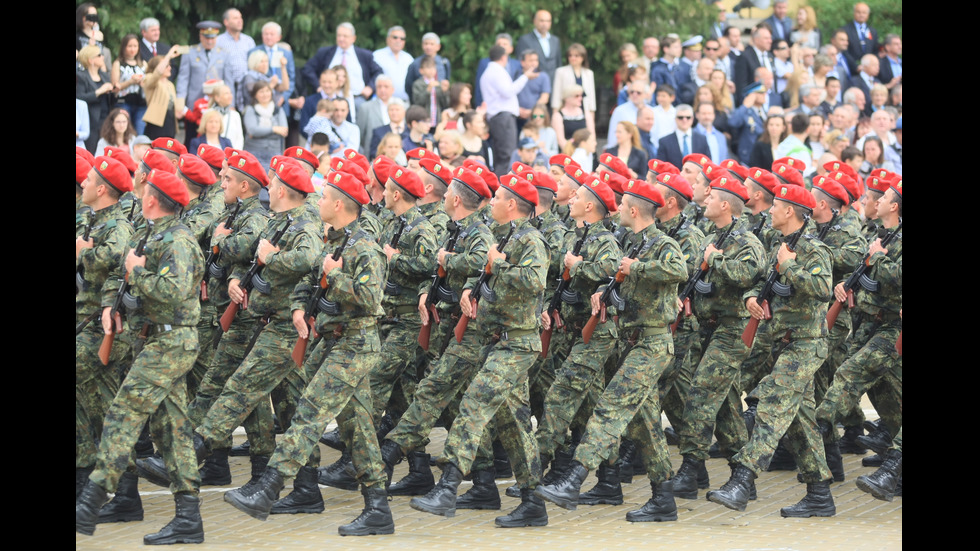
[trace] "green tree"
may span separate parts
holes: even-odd
[[[814,8],[824,40],[828,42],[834,31],[850,23],[853,19],[853,7],[856,2],[855,0],[812,0],[808,3]],[[871,8],[871,13],[868,23],[878,31],[879,40],[883,40],[886,34],[891,33],[902,35],[902,0],[862,0]]]

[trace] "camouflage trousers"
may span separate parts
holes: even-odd
[[[738,389],[752,398],[756,397],[756,389],[763,377],[767,376],[772,370],[774,357],[772,353],[773,338],[770,331],[770,325],[766,323],[761,323],[758,329],[749,356],[741,365]]]
[[[235,428],[242,424],[256,408],[269,408],[269,395],[281,382],[285,382],[287,390],[297,403],[306,385],[304,371],[294,363],[291,357],[292,348],[297,336],[291,320],[272,320],[261,330],[251,351],[228,379],[196,431],[216,448],[215,443],[226,442],[231,436]],[[273,451],[262,448],[262,453],[253,449],[251,455],[267,455]],[[272,425],[270,421],[267,429],[273,444]],[[284,419],[283,423],[289,423],[290,419]],[[224,336],[218,352],[224,343]]]
[[[817,371],[814,382],[815,386],[814,392],[815,400],[818,405],[822,402],[833,380],[836,371],[846,358],[848,354],[848,337],[852,328],[851,320],[848,310],[843,310],[834,325],[829,331],[828,346],[828,358]],[[856,407],[840,417],[840,421],[847,427],[860,427],[865,419],[861,407]],[[839,439],[838,432],[833,430],[831,436],[834,441]]]
[[[210,302],[202,302],[200,320],[197,326],[199,348],[198,355],[195,361],[194,366],[187,376],[187,386],[188,396],[192,400],[196,397],[199,387],[210,367],[214,354],[215,345],[214,341],[215,333],[219,331],[218,318],[214,305]]]
[[[511,337],[492,345],[484,362],[467,388],[460,403],[460,412],[447,437],[442,459],[455,465],[465,474],[470,472],[489,423],[493,420],[500,440],[511,461],[518,485],[522,488],[535,488],[540,478],[541,466],[537,445],[532,433],[528,391],[528,371],[541,351],[540,336],[536,331]]]
[[[576,340],[580,340],[580,335],[573,332],[555,331],[550,342],[548,354],[545,358],[539,357],[529,372],[530,392],[530,401],[533,415],[541,422],[544,418],[545,400],[548,392],[555,380],[557,372],[562,366]]]
[[[612,324],[607,324],[612,331],[597,331],[587,345],[581,338],[575,340],[570,352],[556,373],[554,382],[546,394],[544,405],[544,415],[537,429],[536,436],[540,453],[545,458],[552,458],[560,446],[565,443],[567,433],[582,405],[587,403],[587,398],[592,395],[591,403],[597,403],[604,387],[604,364],[618,343],[618,335]]]
[[[189,416],[196,428],[202,424],[208,412],[221,394],[228,380],[242,364],[245,358],[245,353],[257,327],[258,320],[246,318],[236,318],[215,347],[208,369],[198,385],[198,389],[188,408]],[[265,403],[257,406],[246,418],[243,423],[249,441],[251,456],[265,456],[271,454],[275,446],[275,438],[272,415],[269,406]],[[227,435],[217,438],[212,445],[215,449],[226,449],[232,447],[232,439],[230,431]]]
[[[855,342],[864,342],[863,346],[838,369],[833,382],[817,412],[817,419],[834,425],[841,415],[856,407],[864,393],[873,388],[875,396],[875,405],[881,418],[893,435],[902,427],[902,358],[895,349],[895,343],[901,328],[901,320],[892,320],[887,322],[875,321],[862,323],[855,337]]]
[[[192,368],[197,348],[197,333],[195,327],[175,327],[169,331],[151,334],[125,377],[106,415],[96,466],[89,479],[108,492],[115,492],[121,476],[131,464],[133,448],[146,421],[150,419],[150,431],[170,474],[172,492],[197,494],[200,480],[193,444],[192,427],[187,415],[187,403],[185,375]]]
[[[116,338],[111,352],[109,365],[103,365],[98,357],[98,352],[105,335],[100,320],[96,316],[76,338],[76,468],[87,468],[95,465],[98,448],[98,439],[102,431],[105,414],[118,390],[120,365],[128,359],[130,348],[121,338]],[[80,323],[84,317],[76,316],[76,323]]]
[[[387,407],[390,399],[395,403],[399,413],[408,407],[414,394],[417,381],[417,358],[424,353],[418,343],[418,335],[421,328],[421,318],[417,311],[401,314],[393,321],[384,322],[379,326],[382,342],[381,357],[371,374],[370,381],[374,403],[375,423],[379,422]],[[399,396],[392,395],[396,385],[399,389]]]
[[[795,338],[786,343],[780,335],[770,348],[773,355],[773,367],[771,372],[762,379],[755,391],[759,399],[754,430],[747,444],[730,460],[748,467],[757,475],[765,471],[780,440],[785,433],[787,446],[796,458],[800,470],[807,482],[817,482],[829,480],[831,475],[826,463],[823,442],[817,429],[814,412],[813,385],[814,373],[827,357],[827,344],[825,338]],[[758,335],[754,344],[765,344],[759,342]]]
[[[698,366],[701,350],[701,341],[699,331],[699,325],[696,318],[692,316],[681,322],[673,336],[675,351],[674,361],[665,371],[659,382],[661,406],[671,425],[679,434],[682,430],[684,420],[683,415],[686,402],[690,392],[695,370]]]
[[[713,433],[718,435],[719,447],[729,458],[745,445],[748,435],[741,413],[741,393],[738,388],[739,367],[751,351],[740,339],[748,320],[733,318],[718,321],[719,325],[711,332],[708,343],[694,376],[684,411],[679,450],[683,456],[690,455],[700,460],[707,459]]]
[[[381,344],[373,318],[359,328],[348,327],[343,336],[336,340],[330,335],[321,340],[316,348],[330,349],[300,398],[290,426],[281,438],[269,465],[287,477],[293,476],[305,465],[317,466],[318,462],[318,441],[330,421],[336,418],[353,427],[352,461],[360,480],[366,488],[382,487],[386,481],[378,443],[375,435],[369,375],[380,357]],[[311,356],[316,360],[315,351]]]
[[[662,374],[674,359],[673,341],[668,328],[663,328],[664,332],[656,334],[656,330],[648,329],[649,334],[638,338],[635,345],[624,351],[624,358],[618,370],[605,388],[587,425],[584,437],[576,450],[573,458],[592,472],[604,461],[612,461],[617,458],[620,437],[625,434],[635,441],[641,453],[651,481],[658,483],[667,479],[671,472],[671,465],[660,420],[658,381]],[[643,423],[633,423],[634,428],[626,431],[635,417],[639,417]],[[625,334],[628,330],[620,330]]]

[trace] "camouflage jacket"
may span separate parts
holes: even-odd
[[[549,259],[548,282],[548,289],[554,290],[558,279],[563,271],[563,244],[566,234],[572,231],[555,215],[554,210],[549,210],[532,219],[531,223],[542,233],[548,248]]]
[[[382,233],[380,243],[383,249],[384,244],[389,244],[399,228],[404,225],[397,248],[400,252],[393,255],[389,263],[387,280],[384,297],[382,303],[386,310],[396,307],[410,305],[418,305],[418,290],[423,281],[429,280],[435,266],[435,253],[438,249],[435,239],[435,229],[418,208],[412,207],[401,216],[392,218],[386,225]]]
[[[451,290],[454,295],[455,301],[451,304],[442,301],[438,306],[441,310],[453,308],[458,304],[460,295],[467,280],[480,272],[485,266],[487,259],[487,251],[493,243],[493,236],[489,228],[485,225],[479,212],[474,212],[456,223],[461,230],[452,254],[447,255],[445,268],[447,274],[445,287]],[[429,293],[432,282],[431,277],[419,287],[419,294]]]
[[[597,223],[592,225],[579,254],[584,259],[574,264],[569,271],[571,277],[570,284],[560,306],[560,312],[566,324],[584,325],[591,315],[590,297],[598,287],[608,282],[615,274],[623,254],[612,232]],[[571,252],[577,242],[581,238],[584,228],[576,228],[576,230],[567,234],[564,250]],[[564,300],[574,298],[578,300],[574,303]],[[564,264],[564,251],[561,259]]]
[[[247,267],[254,257],[260,235],[269,223],[270,214],[261,204],[257,195],[242,200],[242,206],[230,229],[232,233],[226,236],[213,234],[215,229],[226,222],[230,213],[227,208],[234,208],[234,204],[227,206],[224,214],[214,220],[209,230],[212,246],[218,246],[219,254],[215,263],[214,271],[224,275],[220,277],[211,276],[208,282],[209,301],[218,308],[226,306],[231,302],[227,292],[227,281],[233,268],[237,265],[243,264]]]
[[[623,330],[647,327],[666,327],[676,319],[678,312],[677,304],[678,285],[687,280],[687,269],[679,246],[676,241],[658,229],[655,223],[634,235],[630,247],[643,243],[636,260],[630,267],[630,272],[623,281],[618,294],[625,300],[625,308],[619,312],[620,334],[623,334]]]
[[[689,273],[693,273],[701,263],[701,258],[696,255],[699,250],[705,237],[703,232],[695,225],[685,218],[683,223],[681,223],[683,214],[679,214],[673,218],[663,223],[657,223],[659,229],[673,238],[680,246]]]
[[[103,296],[107,293],[113,297],[119,286],[118,278],[114,279],[110,278],[111,273],[118,271],[129,250],[128,246],[134,233],[126,212],[118,202],[91,214],[91,228],[89,237],[93,240],[93,247],[80,250],[79,261],[81,277],[76,276],[76,315],[86,316],[99,310]]]
[[[745,291],[755,285],[758,279],[764,276],[766,257],[765,249],[759,240],[750,230],[751,226],[746,226],[744,218],[735,222],[736,226],[722,245],[722,252],[711,255],[708,260],[708,269],[702,280],[713,287],[713,292],[709,295],[695,292],[691,299],[696,314],[701,321],[714,317],[722,318],[727,317],[748,318],[749,314],[742,297]],[[698,262],[703,261],[704,253],[708,245],[716,242],[724,228],[718,228],[713,224],[714,230],[704,238],[702,245],[696,255]]]
[[[448,224],[450,220],[449,216],[445,211],[442,200],[430,203],[417,205],[419,209],[432,225],[435,230],[433,237],[434,241],[438,244],[445,242],[448,236]]]
[[[188,227],[204,252],[208,251],[215,221],[222,211],[221,206],[216,204],[213,200],[214,191],[211,186],[197,198],[191,200],[183,210],[180,216],[180,222]]]
[[[881,314],[887,316],[897,316],[902,306],[902,230],[887,247],[887,254],[879,252],[871,256],[868,260],[869,269],[864,273],[867,277],[878,283],[878,292],[869,291],[862,287],[855,289],[857,304],[861,311],[874,316]]]

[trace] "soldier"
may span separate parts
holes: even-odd
[[[545,283],[548,256],[542,236],[529,222],[537,202],[537,191],[527,180],[508,174],[503,178],[491,204],[497,238],[511,235],[502,251],[494,245],[487,253],[489,279],[469,280],[460,298],[462,314],[471,318],[478,316],[471,302],[471,294],[480,293],[479,327],[485,334],[492,336],[485,361],[464,394],[460,406],[460,413],[451,428],[443,455],[444,471],[439,483],[424,497],[411,499],[410,505],[417,510],[452,517],[455,513],[457,497],[456,492],[465,474],[470,472],[487,425],[493,418],[501,440],[512,462],[521,493],[522,502],[511,514],[495,519],[496,525],[503,527],[541,526],[547,525],[547,513],[543,502],[531,493],[540,479],[541,467],[536,443],[531,433],[527,373],[541,350],[538,321]],[[472,289],[480,281],[484,282],[479,289]]]
[[[767,467],[781,435],[787,433],[787,443],[798,459],[807,484],[807,494],[798,504],[780,509],[781,516],[789,517],[833,516],[836,512],[829,486],[832,475],[827,467],[813,414],[813,374],[827,356],[825,305],[831,294],[832,265],[829,247],[810,234],[805,234],[807,220],[814,206],[813,197],[802,187],[781,185],[776,187],[775,201],[771,210],[772,225],[787,241],[793,236],[799,238],[794,251],[783,241],[768,254],[779,283],[789,289],[769,298],[772,317],[768,322],[773,343],[771,354],[774,358],[772,372],[763,378],[756,390],[759,400],[754,430],[749,441],[731,460],[733,468],[731,477],[720,489],[707,492],[708,499],[734,510],[744,510],[750,497],[754,478]],[[761,320],[767,316],[757,299],[765,282],[760,281],[744,295],[746,307],[753,318]]]
[[[677,520],[676,506],[666,481],[671,469],[661,426],[657,380],[673,359],[673,345],[668,326],[677,316],[677,284],[686,279],[687,271],[679,246],[656,227],[655,210],[664,204],[663,196],[646,182],[634,180],[627,184],[620,219],[635,232],[633,245],[642,244],[635,258],[624,257],[618,270],[625,276],[620,292],[625,299],[624,308],[618,309],[620,333],[631,344],[618,371],[606,387],[588,423],[585,434],[565,475],[554,484],[538,486],[535,494],[564,508],[574,510],[577,505],[581,486],[588,474],[616,454],[618,440],[636,415],[642,416],[642,430],[632,430],[629,436],[638,442],[654,495],[641,510],[629,512],[626,518],[632,522]],[[599,315],[601,290],[591,297],[593,315]]]
[[[220,79],[233,88],[236,82],[232,75],[233,68],[227,59],[228,53],[217,46],[217,38],[223,25],[214,21],[201,21],[196,25],[199,30],[200,43],[190,47],[188,53],[182,57],[176,83],[176,92],[178,101],[183,109],[194,105],[195,101],[204,95],[203,87],[206,80]],[[197,124],[187,121],[185,141],[190,142],[197,134]]]
[[[92,163],[76,153],[76,237],[84,234],[86,226],[90,226],[93,210],[85,204],[82,199],[83,191],[82,185],[85,181],[92,167]]]
[[[204,262],[200,248],[187,228],[179,223],[175,213],[190,200],[185,186],[173,174],[154,170],[148,176],[142,199],[144,217],[154,223],[148,227],[149,237],[141,257],[130,249],[124,264],[130,291],[127,301],[131,327],[142,326],[147,340],[123,382],[107,414],[101,440],[97,465],[76,503],[76,533],[93,535],[100,506],[107,501],[107,492],[116,492],[122,475],[127,469],[134,444],[144,423],[149,417],[152,434],[169,469],[165,471],[175,497],[177,516],[159,532],[145,537],[144,544],[202,543],[204,539],[198,491],[199,479],[190,423],[186,417],[186,393],[184,377],[192,367],[197,349],[197,325],[200,309],[198,293]],[[107,291],[103,296],[102,326],[106,334],[112,333],[111,307],[105,301],[113,295]]]
[[[310,463],[311,454],[318,445],[317,439],[330,419],[338,417],[354,424],[354,465],[362,475],[365,510],[352,523],[339,527],[339,535],[394,534],[394,525],[387,502],[386,480],[374,428],[369,374],[380,355],[381,343],[378,336],[376,319],[381,313],[381,293],[385,272],[385,257],[380,247],[356,222],[360,210],[369,200],[363,185],[348,174],[334,173],[328,177],[319,203],[321,220],[332,227],[325,250],[334,252],[325,256],[321,266],[313,272],[314,278],[298,283],[292,297],[293,321],[300,338],[308,338],[310,329],[305,318],[305,305],[315,286],[327,285],[318,306],[315,328],[324,337],[311,355],[311,361],[322,353],[325,357],[303,394],[290,427],[283,436],[264,475],[256,484],[228,492],[224,500],[258,520],[266,520],[286,477],[296,476],[293,493],[276,504],[292,499],[295,505],[300,506],[298,492],[313,494],[305,505],[315,502],[317,510],[294,510],[288,512],[319,512],[323,510],[323,501],[316,483],[316,470]]]
[[[683,411],[679,446],[684,462],[671,481],[674,496],[696,500],[699,488],[707,486],[708,482],[704,462],[707,458],[713,430],[719,437],[720,446],[727,460],[746,444],[747,434],[740,413],[739,367],[751,350],[740,339],[750,316],[741,297],[763,273],[765,258],[763,246],[741,221],[741,215],[748,199],[746,189],[736,178],[727,174],[714,180],[706,202],[705,216],[715,224],[715,230],[704,238],[704,244],[697,256],[708,268],[692,297],[692,305],[700,324],[700,337],[705,346],[703,355],[697,365]]]

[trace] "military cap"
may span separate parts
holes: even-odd
[[[903,193],[902,178],[899,176],[889,181],[889,187],[897,194],[899,198],[903,198]]]
[[[216,38],[220,33],[220,31],[223,27],[221,23],[211,20],[204,20],[196,24],[197,27],[202,35],[208,38]]]
[[[665,204],[665,200],[662,194],[653,186],[644,180],[631,179],[627,182],[624,190],[624,194],[631,195],[652,203],[657,207],[661,207]],[[667,177],[669,181],[674,182],[678,180],[684,182],[684,179],[678,176],[673,177],[669,174],[664,174],[659,177]],[[664,185],[673,188],[666,183],[660,182]]]
[[[95,157],[87,149],[80,147],[76,147],[76,155],[80,156],[91,164],[94,164]]]
[[[311,166],[315,171],[319,166],[319,161],[316,156],[308,149],[294,146],[286,149],[283,153],[283,156],[297,159]]]
[[[336,189],[360,205],[364,205],[368,203],[370,199],[365,187],[359,182],[351,174],[337,171],[332,173],[325,178],[325,184]]]
[[[388,173],[388,178],[410,195],[416,199],[418,199],[424,196],[424,188],[421,180],[415,172],[405,168],[395,167]]]
[[[593,176],[585,187],[589,191],[600,201],[609,213],[617,212],[617,207],[615,195],[611,187],[605,183],[598,177]]]
[[[382,155],[377,157],[373,162],[371,166],[371,169],[379,183],[384,186],[389,176],[389,172],[398,166],[388,157]]]
[[[176,170],[171,160],[158,150],[152,149],[147,149],[142,158],[143,170],[147,174],[152,170],[156,170],[167,171],[172,173]]]
[[[605,172],[601,175],[601,179],[605,184],[609,186],[611,190],[617,194],[622,195],[624,187],[629,179],[616,173]]]
[[[553,193],[557,193],[557,184],[548,172],[535,171],[532,173],[525,173],[523,176],[537,188],[547,190]]]
[[[652,159],[648,161],[648,170],[656,175],[666,173],[679,174],[680,172],[678,168],[669,162],[657,159]]]
[[[728,175],[723,175],[710,182],[710,188],[726,192],[738,198],[744,203],[748,201],[748,194],[745,186],[735,178]]]
[[[590,177],[592,176],[591,173],[587,172],[583,169],[581,167],[568,165],[564,169],[566,175],[570,177],[573,181],[579,185],[585,185]]]
[[[761,82],[755,81],[743,87],[742,92],[742,97],[746,96],[753,93],[765,92],[766,88]]]
[[[533,168],[531,166],[521,162],[514,162],[511,166],[511,172],[519,176],[523,176],[525,173],[529,173],[533,172]]]
[[[851,199],[851,202],[855,202],[862,194],[859,182],[855,180],[855,178],[843,170],[834,171],[828,172],[827,177],[839,183],[844,187]],[[850,168],[847,164],[842,165]]]
[[[216,176],[210,166],[202,159],[194,155],[188,154],[184,154],[179,157],[177,170],[179,175],[193,183],[202,186],[212,186],[216,181]]]
[[[92,164],[88,162],[88,160],[79,155],[76,155],[76,184],[80,184],[86,180],[88,174],[92,168]]]
[[[255,180],[264,187],[268,187],[269,183],[267,173],[256,158],[252,155],[244,151],[236,151],[228,160],[228,168],[239,172],[244,175]]]
[[[466,159],[462,165],[482,178],[492,194],[499,188],[500,184],[496,175],[485,165],[473,159]]]
[[[133,190],[133,182],[132,177],[123,163],[118,160],[111,157],[103,156],[99,156],[94,159],[93,167],[100,176],[111,186],[121,193],[124,193]]]
[[[820,177],[817,181],[813,183],[813,188],[819,190],[828,196],[839,201],[844,205],[848,205],[850,201],[847,191],[840,183],[832,179],[824,177]]]
[[[162,137],[155,139],[151,144],[151,148],[168,152],[178,156],[187,153],[186,147],[179,141],[174,138],[166,137]]]
[[[333,171],[342,172],[351,175],[355,180],[363,186],[367,184],[368,180],[367,176],[360,164],[340,157],[333,157],[330,161],[330,166]]]
[[[370,165],[369,159],[363,155],[357,152],[356,150],[348,148],[344,150],[343,156],[350,161],[357,163],[362,169],[366,173],[368,172]]]
[[[833,160],[824,164],[823,167],[827,172],[836,172],[838,171],[843,172],[853,179],[857,179],[858,176],[854,169],[849,165],[839,160]]]
[[[812,211],[815,206],[815,200],[812,195],[804,187],[781,184],[776,187],[775,199],[791,203],[798,206],[808,209]]]
[[[462,185],[470,189],[479,195],[484,198],[491,198],[492,194],[484,179],[471,170],[465,167],[457,167],[453,176],[453,181],[458,182]]]
[[[781,181],[780,182],[787,185],[804,186],[803,174],[799,170],[788,164],[776,162],[772,168],[772,174]],[[800,165],[799,160],[795,164]]]
[[[787,156],[774,160],[773,165],[773,171],[775,171],[775,164],[785,164],[801,172],[806,170],[806,163],[797,159]]]
[[[221,170],[222,166],[222,162],[226,158],[222,150],[214,146],[207,144],[201,144],[198,148],[197,155],[207,163],[210,167]]]
[[[124,149],[111,146],[106,146],[104,155],[106,156],[114,158],[122,162],[129,172],[131,176],[135,173],[138,168],[138,164],[133,159],[129,153],[128,149]]]
[[[303,167],[296,162],[290,161],[282,159],[275,170],[275,177],[291,188],[299,192],[306,194],[313,193],[314,189],[309,175]]]
[[[452,178],[452,167],[443,163],[442,161],[434,156],[431,156],[420,160],[420,165],[425,172],[433,176],[439,180],[444,184],[448,186]]]
[[[744,183],[753,182],[762,188],[771,195],[775,196],[775,188],[779,183],[774,175],[766,169],[755,167],[751,167],[748,176]]]
[[[190,199],[188,191],[186,187],[175,174],[161,170],[153,169],[147,177],[147,183],[155,188],[169,198],[183,207],[187,205]]]
[[[882,194],[889,188],[889,184],[895,175],[891,173],[882,176],[878,170],[876,170],[867,178],[866,185],[867,189]]]
[[[432,152],[422,147],[417,147],[406,152],[406,157],[409,159],[420,160],[426,157],[427,155],[435,157],[436,155]]]
[[[726,159],[720,163],[719,167],[727,170],[744,183],[745,180],[748,176],[749,172],[749,168],[745,166],[733,159]]]
[[[599,158],[599,164],[616,173],[626,178],[630,176],[629,169],[625,162],[610,153],[603,153]]]
[[[500,186],[511,192],[520,199],[534,206],[538,206],[538,194],[536,188],[529,182],[526,179],[513,174],[508,174],[500,179]]]
[[[549,162],[550,166],[558,166],[563,168],[567,165],[572,165],[579,166],[577,162],[573,160],[570,156],[562,154],[558,154],[550,157]]]
[[[689,182],[682,176],[678,174],[663,173],[658,176],[656,180],[660,184],[673,190],[681,195],[689,201],[693,200],[693,189]]]

